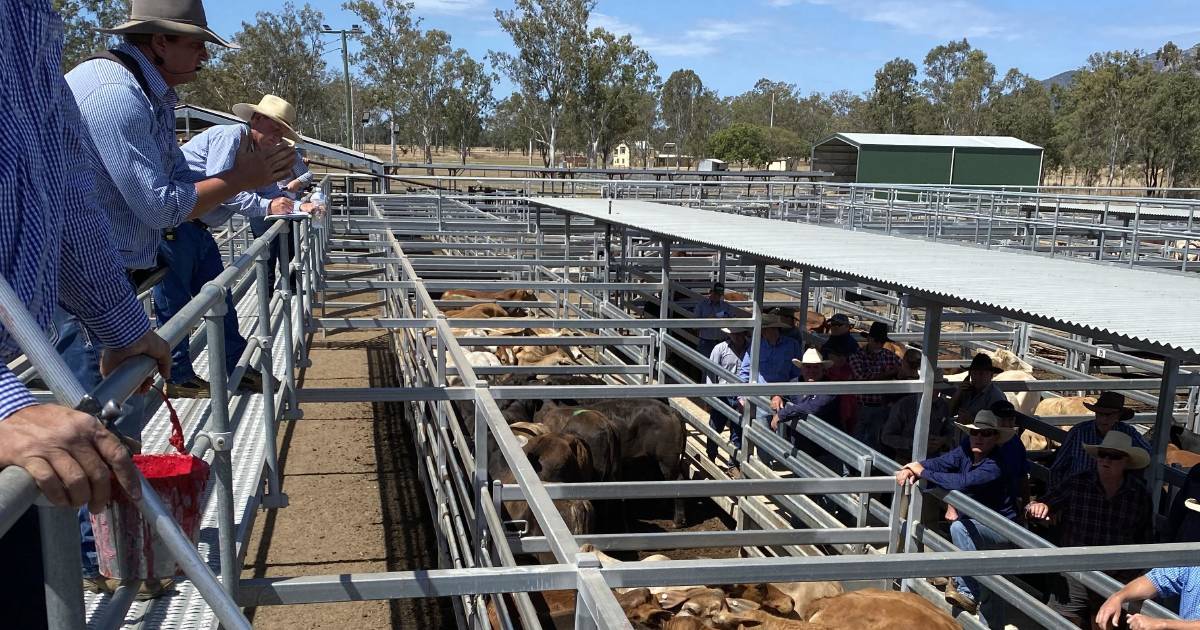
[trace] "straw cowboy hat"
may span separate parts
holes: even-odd
[[[1200,501],[1194,498],[1189,498],[1185,500],[1185,507],[1191,510],[1195,511],[1200,512]]]
[[[100,32],[119,35],[132,34],[163,34],[191,36],[227,48],[236,49],[241,47],[220,37],[208,28],[204,8],[201,0],[133,0],[129,18],[126,22],[114,27],[96,29]]]
[[[1102,392],[1095,403],[1082,403],[1086,408],[1094,412],[1120,412],[1120,420],[1129,420],[1135,415],[1132,409],[1125,407],[1125,399],[1124,395],[1116,392],[1107,391]]]
[[[792,358],[792,363],[798,367],[802,367],[806,365],[819,365],[827,368],[833,362],[829,360],[823,360],[821,354],[814,348],[809,348],[804,353],[801,359]]]
[[[1123,452],[1129,457],[1129,469],[1141,469],[1149,465],[1150,461],[1149,453],[1144,449],[1133,445],[1131,437],[1123,432],[1111,429],[1100,444],[1094,445],[1084,445],[1084,449],[1094,458],[1099,450],[1114,450]]]
[[[247,123],[251,121],[253,114],[257,113],[270,119],[284,127],[284,137],[294,141],[299,141],[300,137],[293,129],[296,119],[295,109],[289,102],[275,95],[265,94],[258,104],[240,103],[233,105],[232,112]]]
[[[966,424],[955,422],[955,425],[961,430],[968,433],[972,430],[992,430],[997,432],[998,436],[998,442],[1003,443],[1015,435],[1017,429],[1013,428],[1001,427],[997,416],[989,410],[981,410],[975,416],[974,420],[970,424]]]

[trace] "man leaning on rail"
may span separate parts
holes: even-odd
[[[161,326],[194,298],[204,284],[216,278],[223,270],[222,255],[210,230],[224,226],[235,212],[249,219],[290,213],[296,203],[284,194],[275,181],[261,187],[237,193],[206,214],[166,230],[158,253],[168,271],[154,290],[155,313]],[[269,151],[280,145],[285,138],[293,141],[299,138],[287,121],[295,118],[291,104],[275,95],[265,95],[259,104],[237,103],[231,110],[250,125],[248,134],[243,124],[212,126],[187,142],[181,149],[191,171],[201,177],[217,175],[233,167],[240,152],[248,148],[258,151]],[[167,393],[173,397],[209,397],[209,383],[193,371],[188,340],[184,338],[172,351],[172,376]],[[239,331],[237,314],[228,289],[225,293],[226,310],[224,324],[226,371],[232,373],[248,343]],[[262,392],[262,374],[248,366],[239,387],[255,392]]]
[[[290,147],[256,152],[242,151],[230,169],[199,181],[191,174],[176,141],[174,107],[177,102],[175,87],[193,81],[209,57],[205,42],[225,47],[234,47],[208,29],[201,0],[133,0],[128,22],[100,31],[120,36],[125,40],[119,46],[79,64],[65,75],[91,141],[82,148],[87,168],[94,172],[94,197],[108,216],[117,249],[132,281],[143,285],[158,267],[157,252],[163,231],[204,215],[236,193],[280,180],[290,170],[293,157]],[[95,380],[95,355],[71,318],[63,318],[60,330],[71,342],[59,348],[82,381]],[[137,401],[132,399],[133,411],[118,425],[121,431],[138,438],[143,418]],[[82,382],[86,390],[96,383]]]
[[[86,142],[75,105],[60,70],[63,24],[48,0],[24,0],[0,3],[0,86],[5,104],[5,119],[0,128],[0,272],[23,304],[4,304],[5,309],[27,308],[48,334],[56,302],[84,322],[105,349],[99,368],[107,374],[129,357],[146,353],[154,358],[164,376],[170,370],[168,345],[154,333],[125,276],[121,258],[113,249],[109,221],[90,194],[93,176],[84,163]],[[141,497],[129,451],[95,417],[55,404],[39,404],[5,364],[22,352],[8,332],[0,326],[0,467],[21,466],[33,477],[42,493],[55,504],[102,508],[110,498],[110,477],[115,476],[132,498]],[[37,513],[31,507],[0,539],[4,570],[0,574],[0,609],[5,627],[32,629],[48,627]]]
[[[1185,567],[1156,568],[1132,581],[1105,601],[1095,618],[1096,625],[1103,630],[1117,627],[1122,613],[1122,606],[1129,602],[1141,602],[1149,599],[1179,597],[1179,621],[1159,619],[1133,613],[1126,620],[1131,630],[1200,630],[1200,567]],[[1189,497],[1185,502],[1185,509],[1193,513],[1200,513],[1200,502]]]

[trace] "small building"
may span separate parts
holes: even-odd
[[[963,185],[1034,186],[1040,185],[1043,148],[1009,136],[980,136],[838,133],[814,145],[812,156],[812,169],[833,172],[832,182]]]
[[[587,156],[575,154],[576,155],[564,155],[560,163],[560,168],[581,168],[589,166],[589,160]]]
[[[612,154],[611,161],[611,168],[627,169],[631,168],[632,151],[630,146],[627,142],[622,142],[616,146]]]
[[[652,166],[656,168],[668,168],[691,169],[695,161],[695,157],[690,155],[683,155],[672,153],[663,153],[653,156]]]
[[[696,169],[699,171],[728,171],[728,164],[723,160],[712,158],[701,159]]]
[[[766,168],[767,171],[790,171],[799,170],[797,166],[801,160],[796,158],[788,157],[781,157],[767,163]]]

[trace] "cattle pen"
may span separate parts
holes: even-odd
[[[540,628],[544,624],[528,594],[554,590],[575,591],[574,628],[631,628],[612,588],[825,580],[909,590],[943,603],[925,577],[974,574],[1033,627],[1073,628],[1040,600],[1021,576],[1040,573],[1076,572],[1089,589],[1106,596],[1121,586],[1103,570],[1176,565],[1199,544],[1059,548],[962,494],[924,486],[896,486],[897,462],[812,416],[796,429],[828,456],[815,458],[755,422],[752,409],[774,394],[922,394],[912,458],[924,457],[936,368],[962,368],[976,350],[1007,350],[1040,371],[1042,379],[999,383],[1000,389],[1048,397],[1119,390],[1142,406],[1133,420],[1153,434],[1152,485],[1181,486],[1184,474],[1164,464],[1171,425],[1197,430],[1200,335],[1194,324],[1200,289],[1192,257],[1194,204],[1180,201],[1175,212],[1141,212],[1163,200],[1122,200],[1137,209],[1131,217],[1113,209],[1112,199],[1073,197],[1056,205],[1039,194],[823,184],[577,180],[558,197],[528,195],[536,180],[506,180],[512,192],[403,194],[358,193],[347,176],[331,212],[317,222],[283,223],[255,241],[236,223],[223,234],[232,266],[167,328],[174,342],[202,318],[207,322],[192,347],[202,362],[219,364],[220,340],[219,289],[234,288],[242,324],[256,334],[242,361],[279,376],[280,390],[201,402],[183,409],[193,452],[214,459],[217,473],[198,554],[174,548],[189,578],[174,598],[134,604],[132,589],[83,599],[60,557],[47,556],[47,593],[64,627],[119,627],[132,621],[153,627],[248,626],[239,608],[420,597],[450,598],[460,627]],[[247,538],[257,509],[287,510],[275,463],[274,426],[282,418],[301,418],[304,404],[352,401],[403,403],[439,551],[440,564],[413,571],[237,579]],[[531,465],[500,407],[516,400],[665,400],[685,422],[687,441],[681,478],[571,483],[543,482]],[[839,312],[891,325],[894,339],[924,351],[917,380],[755,384],[764,307],[793,307],[799,314]],[[730,531],[572,533],[557,501],[709,498],[736,523]],[[295,382],[313,339],[348,328],[388,331],[401,379],[398,387],[311,388]],[[1004,550],[963,552],[922,520],[926,500],[944,502],[1002,534],[1012,545]],[[742,383],[694,350],[695,329],[751,328],[751,384]],[[500,300],[497,306],[526,312],[518,317],[451,319],[444,312],[484,301],[441,297],[448,289],[529,290],[533,299]],[[467,349],[518,347],[570,348],[573,361],[560,365],[473,365]],[[742,317],[690,320],[688,308],[715,279],[745,295]],[[743,557],[604,564],[595,552],[663,551],[736,546]],[[0,533],[36,496],[18,470],[0,472]],[[125,398],[151,367],[139,364],[113,374],[90,398],[101,403]],[[274,295],[266,285],[267,244],[280,237],[293,274]],[[711,429],[697,403],[744,423],[742,449]],[[1080,417],[1058,417],[1051,423],[1029,417],[1024,428],[1056,440]],[[596,384],[555,384],[531,378],[507,385],[504,376],[597,378]],[[29,340],[27,372],[55,373]],[[72,407],[81,396],[54,377],[45,379]],[[508,505],[524,503],[535,522],[507,518]],[[68,541],[71,528],[43,528],[44,540]],[[509,484],[489,473],[499,458],[512,474]],[[385,178],[357,178],[371,190],[386,190]],[[1174,619],[1168,609],[1149,602],[1143,612]],[[444,187],[456,178],[404,176]],[[749,401],[739,412],[724,401],[734,395]],[[960,613],[963,627],[982,627],[974,616]],[[705,440],[716,442],[718,457],[707,458]],[[520,562],[535,553],[544,563]]]

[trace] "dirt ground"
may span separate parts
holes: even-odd
[[[304,419],[280,423],[279,454],[283,491],[290,496],[289,508],[260,513],[247,552],[243,577],[303,576],[437,568],[437,553],[429,519],[429,510],[413,463],[416,458],[400,405],[373,403],[304,404]],[[455,628],[453,612],[447,600],[412,599],[408,600],[339,603],[250,609],[246,613],[257,628],[303,629],[380,628]],[[330,334],[326,343],[319,336],[311,348],[312,367],[302,371],[300,385],[310,388],[396,386],[395,362],[384,336],[377,331]]]

